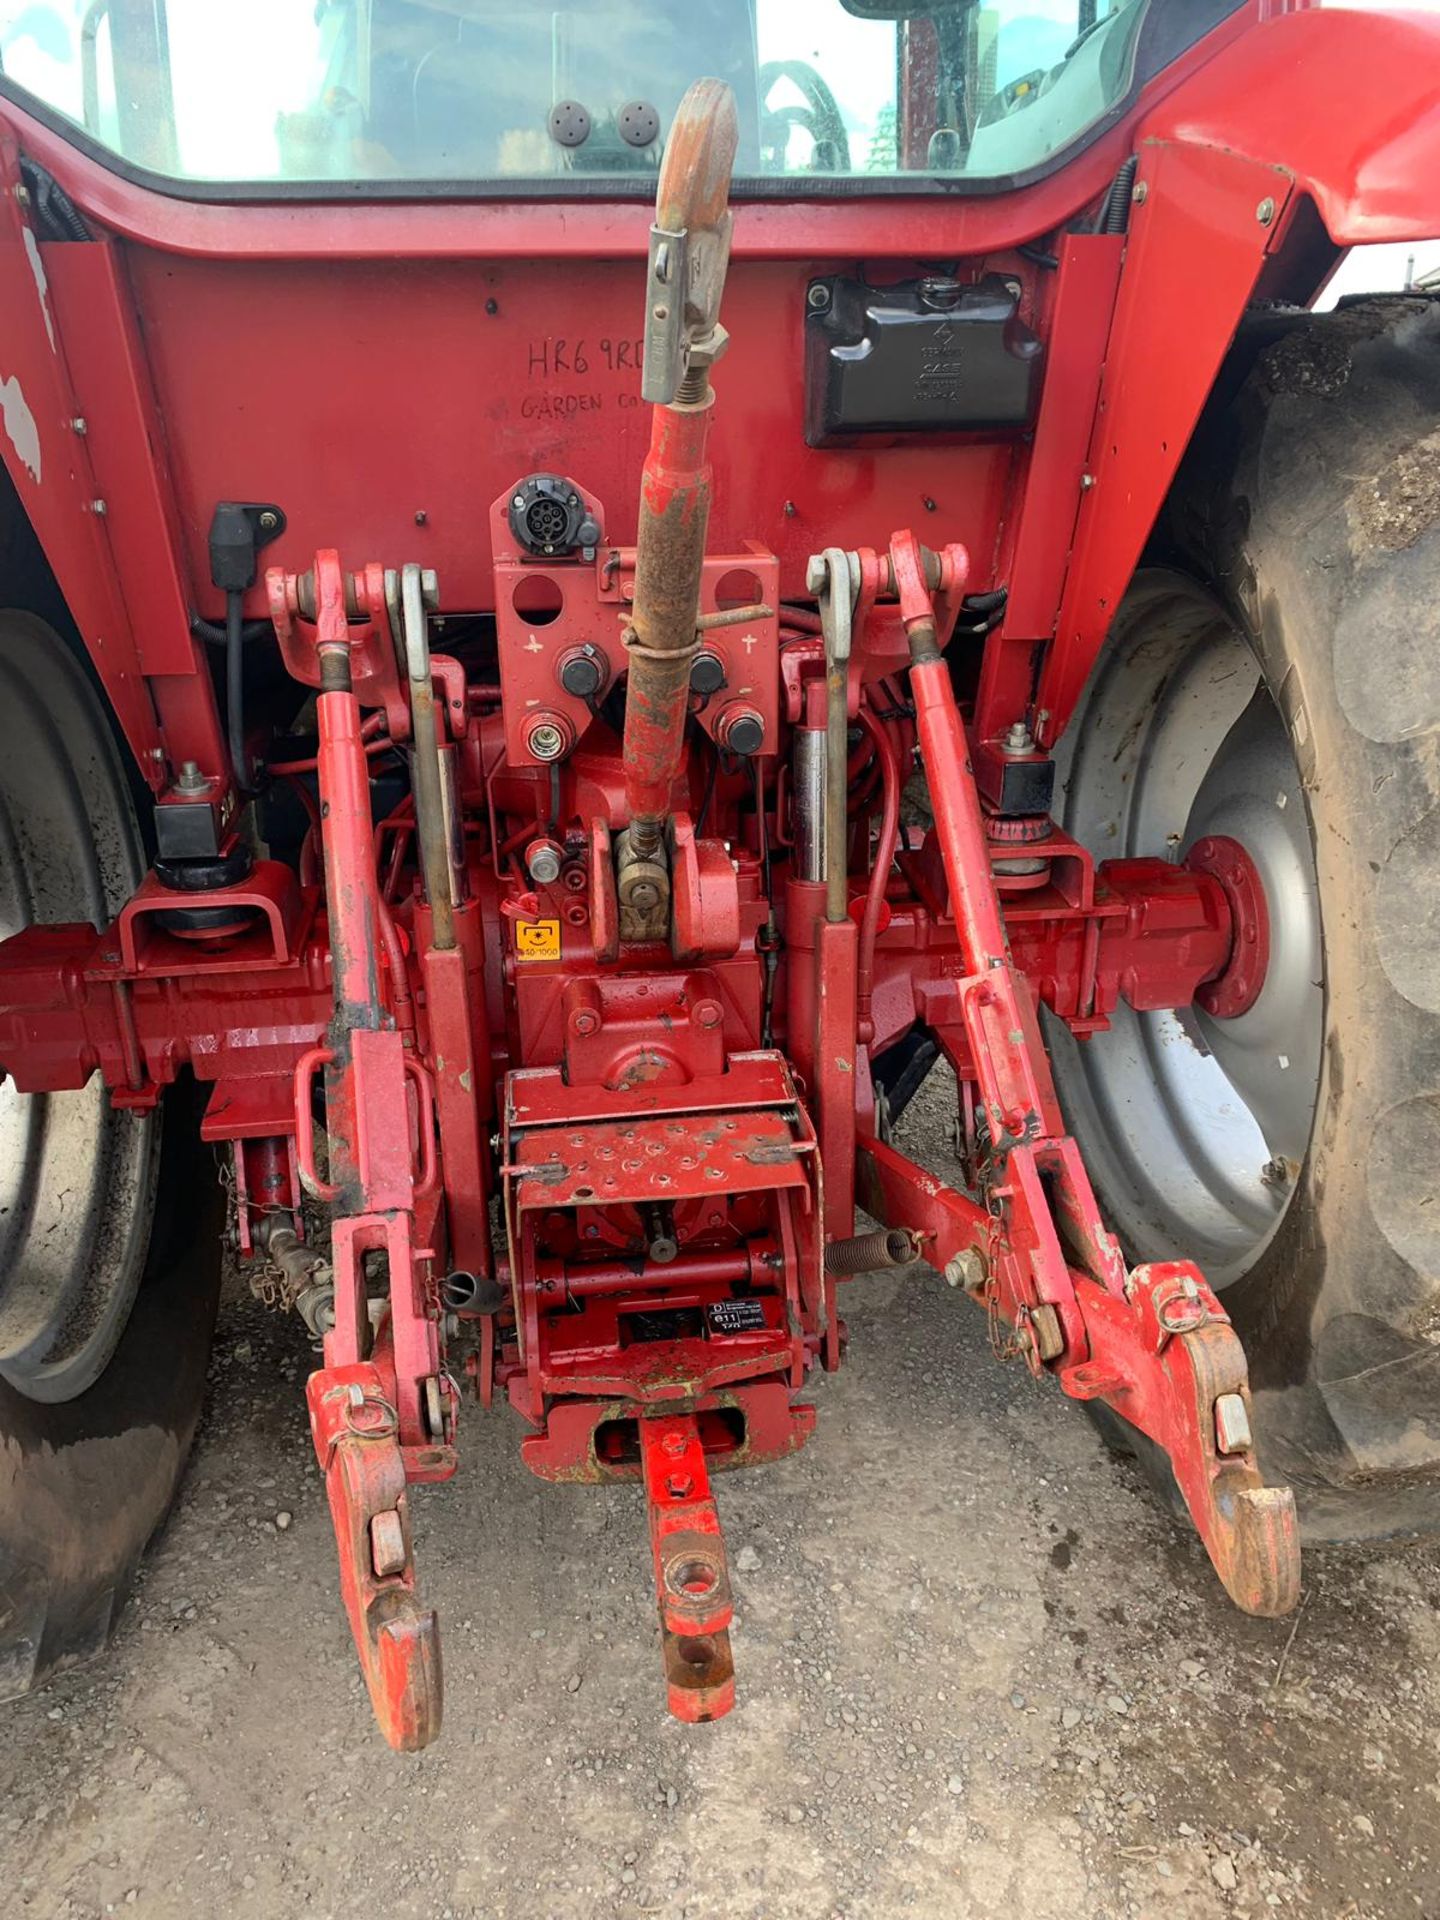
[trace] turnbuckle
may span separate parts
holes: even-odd
[[[666,1414],[639,1419],[643,1480],[646,1493],[669,1710],[678,1719],[691,1723],[710,1722],[730,1712],[735,1700],[734,1671],[729,1632],[733,1611],[728,1568],[719,1518],[711,1492],[697,1421],[692,1414]]]
[[[418,1751],[439,1734],[444,1700],[437,1615],[421,1606],[416,1591],[406,1480],[396,1411],[385,1396],[379,1371],[367,1362],[318,1370],[306,1384],[312,1435],[325,1482],[338,1548],[342,1596],[376,1718],[389,1745],[399,1751]]]

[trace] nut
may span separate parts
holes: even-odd
[[[984,1285],[988,1277],[988,1263],[979,1249],[973,1247],[962,1250],[949,1260],[944,1269],[944,1278],[951,1287],[961,1288],[968,1292],[978,1292]]]

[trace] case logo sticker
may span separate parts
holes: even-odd
[[[515,925],[516,958],[525,961],[552,961],[561,959],[560,923],[558,919],[543,919],[529,922],[517,921]]]

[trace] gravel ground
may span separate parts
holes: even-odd
[[[425,1920],[576,1920],[650,1913],[682,1920],[866,1920],[904,1914],[1119,1920],[1119,1916],[1439,1916],[1440,1550],[1311,1551],[1298,1620],[1254,1622],[1226,1604],[1201,1553],[1059,1394],[990,1359],[983,1318],[924,1270],[851,1283],[849,1364],[817,1385],[818,1434],[794,1461],[718,1481],[737,1585],[738,1709],[715,1727],[687,1729],[664,1715],[640,1493],[632,1488],[549,1488],[524,1472],[508,1414],[469,1415],[459,1479],[416,1497],[420,1576],[446,1636],[447,1724],[440,1744],[417,1758],[390,1755],[374,1732],[338,1602],[329,1519],[305,1430],[300,1387],[311,1360],[298,1327],[238,1300],[222,1316],[209,1411],[185,1491],[106,1658],[9,1710],[0,1726],[0,1836],[7,1915],[423,1916]],[[917,1150],[943,1171],[943,1087],[933,1087],[911,1125]]]

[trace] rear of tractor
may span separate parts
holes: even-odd
[[[197,73],[243,55],[230,10],[112,0],[104,24],[3,33],[0,378],[9,497],[0,645],[0,1026],[6,1183],[0,1301],[4,1686],[12,1693],[97,1644],[177,1481],[196,1416],[216,1293],[212,1192],[255,1290],[302,1317],[319,1350],[306,1395],[355,1643],[385,1737],[413,1750],[441,1725],[440,1631],[417,1586],[408,1487],[452,1476],[473,1409],[508,1402],[535,1474],[642,1487],[670,1710],[712,1720],[733,1704],[732,1592],[713,1480],[790,1454],[812,1436],[815,1377],[845,1357],[844,1287],[918,1258],[989,1315],[997,1351],[1084,1404],[1179,1497],[1236,1604],[1276,1615],[1299,1594],[1299,1517],[1319,1536],[1431,1525],[1440,1481],[1440,1247],[1431,1215],[1440,1079],[1434,675],[1423,629],[1440,592],[1440,309],[1425,299],[1307,312],[1346,246],[1436,227],[1435,25],[1263,4],[1017,7],[863,0],[546,11],[542,27],[475,0],[306,2],[323,84],[227,136],[261,157],[229,166],[196,117]],[[955,1074],[963,1187],[937,1181],[895,1141],[903,1106],[941,1058]]]

